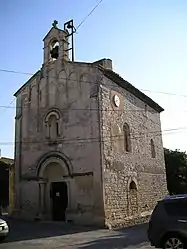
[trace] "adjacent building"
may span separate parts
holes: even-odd
[[[6,210],[10,213],[11,213],[14,208],[14,167],[14,160],[10,158],[4,157],[0,157],[0,206]]]
[[[42,66],[15,94],[17,100],[15,148],[15,206],[14,215],[21,218],[65,221],[71,221],[78,224],[88,224],[102,226],[115,226],[133,224],[139,221],[149,214],[158,200],[166,194],[166,180],[160,118],[160,113],[164,110],[159,105],[113,71],[111,59],[104,59],[91,63],[70,61],[68,54],[68,31],[59,29],[55,25],[44,38],[44,57]]]

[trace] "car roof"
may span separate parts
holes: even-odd
[[[187,200],[187,194],[178,194],[176,195],[169,195],[165,197],[162,201],[165,202],[176,200],[185,199]]]

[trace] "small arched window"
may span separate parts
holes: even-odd
[[[52,139],[54,139],[58,137],[59,131],[58,125],[58,121],[55,115],[51,115],[49,118],[48,122],[49,130],[49,137]]]
[[[152,158],[155,158],[156,156],[155,147],[153,139],[151,139],[150,142],[151,150],[151,154]]]
[[[45,123],[47,130],[47,137],[53,140],[57,138],[60,134],[60,114],[56,111],[52,111],[50,112],[49,112],[45,118]]]
[[[53,61],[57,59],[59,55],[59,44],[58,40],[53,40],[50,45],[50,54],[51,58]]]
[[[137,190],[137,188],[136,184],[133,180],[130,182],[129,188],[130,192],[132,190]]]
[[[124,150],[127,152],[131,152],[132,148],[131,147],[130,130],[129,126],[126,122],[123,127],[124,137]]]

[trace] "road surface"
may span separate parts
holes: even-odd
[[[142,225],[130,228],[126,228],[113,231],[113,230],[96,229],[76,226],[66,224],[62,224],[39,222],[29,222],[14,220],[10,220],[8,221],[10,228],[10,234],[6,241],[0,244],[0,249],[59,249],[63,248],[70,249],[121,249],[153,249],[147,240],[146,229],[147,231],[147,225]]]

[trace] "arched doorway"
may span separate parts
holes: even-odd
[[[137,183],[135,179],[129,179],[128,186],[128,194],[127,192],[128,200],[128,212],[129,216],[132,216],[137,215],[138,211],[138,194]]]
[[[43,171],[43,178],[46,179],[47,183],[45,197],[46,201],[45,205],[47,204],[48,209],[48,213],[51,209],[51,215],[53,220],[58,221],[65,221],[65,215],[68,204],[68,193],[66,180],[65,182],[63,178],[64,172],[62,167],[59,163],[55,162],[52,162],[47,165]]]
[[[47,155],[40,161],[37,172],[38,176],[45,180],[41,183],[40,181],[40,202],[41,210],[43,215],[47,219],[51,219],[57,221],[66,221],[66,210],[68,206],[68,202],[69,196],[68,192],[69,188],[69,183],[68,178],[70,175],[70,171],[68,166],[64,158],[61,154],[54,154]]]

